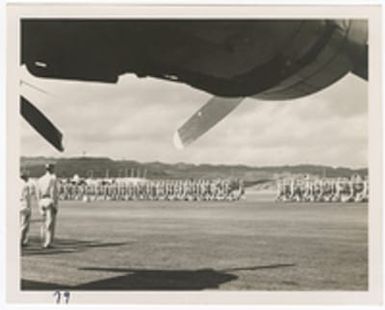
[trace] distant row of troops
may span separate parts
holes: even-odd
[[[101,181],[95,182],[96,181],[85,182],[81,184],[73,184],[69,182],[62,181],[59,185],[59,199],[64,200],[79,200],[88,202],[102,200],[122,201],[139,200],[155,200],[178,201],[233,201],[240,200],[243,196],[245,192],[242,180],[226,179],[205,180],[201,179],[193,180],[155,180],[135,183],[131,182],[113,182],[109,183]]]
[[[278,180],[277,185],[277,190],[276,201],[291,202],[367,202],[369,197],[369,184],[367,179],[356,176],[352,176],[351,178],[325,179],[295,178]]]

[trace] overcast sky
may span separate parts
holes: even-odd
[[[64,81],[35,78],[22,68],[22,76],[24,80],[48,91],[48,96],[23,84],[21,92],[49,117],[63,131],[65,152],[61,153],[57,151],[38,135],[32,127],[22,119],[21,124],[22,156],[81,156],[85,151],[87,156],[104,156],[116,159],[131,159],[143,162],[155,161],[170,162],[241,164],[258,166],[273,165],[291,165],[305,163],[336,166],[367,167],[367,83],[350,74],[325,90],[304,98],[293,100],[276,102],[245,99],[240,106],[196,142],[183,150],[176,150],[171,139],[176,129],[197,110],[210,99],[211,95],[186,85],[149,78],[138,79],[133,75],[123,75],[117,84]]]

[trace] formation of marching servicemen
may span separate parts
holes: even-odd
[[[74,182],[62,180],[59,186],[59,198],[62,200],[79,200],[88,202],[102,200],[122,201],[139,200],[155,200],[178,201],[235,201],[241,199],[244,194],[244,190],[243,181],[236,179],[216,179],[212,180],[204,179],[172,180],[141,180],[133,183],[130,179],[123,180],[113,179],[108,181],[100,179],[100,180],[91,179],[80,182]]]
[[[244,196],[245,192],[243,181],[239,179],[199,179],[177,180],[152,180],[127,178],[123,179],[87,179],[83,180],[78,177],[71,180],[57,178],[54,172],[55,168],[53,164],[47,164],[45,174],[38,179],[32,181],[26,172],[22,171],[20,178],[20,207],[21,245],[25,247],[28,243],[28,235],[31,216],[31,197],[36,197],[42,218],[41,235],[42,248],[51,248],[54,237],[59,200],[77,200],[89,202],[100,200],[108,201],[113,200],[121,201],[138,200],[195,201],[234,201],[239,200]],[[362,178],[358,175],[354,175],[350,178],[311,178],[307,175],[300,177],[277,180],[277,192],[276,201],[291,202],[367,202],[369,195],[369,185],[367,177]]]
[[[27,171],[21,171],[19,182],[20,198],[20,242],[22,247],[27,246],[29,241],[28,237],[32,213],[32,200],[36,199],[42,219],[41,232],[40,230],[42,248],[51,248],[54,238],[59,200],[79,200],[89,202],[100,200],[149,200],[208,201],[233,201],[241,199],[245,192],[242,180],[236,179],[222,179],[208,180],[204,179],[174,180],[168,180],[124,179],[89,179],[83,180],[78,177],[71,180],[57,178],[55,174],[55,166],[48,163],[45,167],[45,174],[37,179],[30,179]]]
[[[367,202],[369,195],[369,186],[367,177],[363,178],[358,175],[354,175],[350,178],[318,178],[312,179],[308,176],[279,180],[277,183],[277,192],[276,201],[291,202]]]

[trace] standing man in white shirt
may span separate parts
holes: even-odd
[[[42,248],[48,248],[52,247],[52,243],[54,239],[57,211],[58,213],[58,182],[55,173],[54,174],[55,166],[52,164],[48,164],[44,167],[46,168],[46,172],[38,181],[38,191],[39,207],[40,211],[43,216],[43,223],[41,228]]]
[[[20,195],[21,193],[20,200],[20,216],[21,242],[21,246],[27,246],[28,242],[28,234],[30,225],[31,215],[31,188],[28,181],[29,179],[28,172],[22,171],[20,175]]]

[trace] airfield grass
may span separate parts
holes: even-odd
[[[301,204],[264,202],[252,198],[238,202],[107,202],[60,202],[54,248],[41,250],[39,237],[40,215],[34,205],[30,237],[30,245],[22,250],[21,265],[21,289],[26,290],[50,290],[55,289],[88,290],[197,290],[210,289],[233,290],[368,290],[367,204]]]

